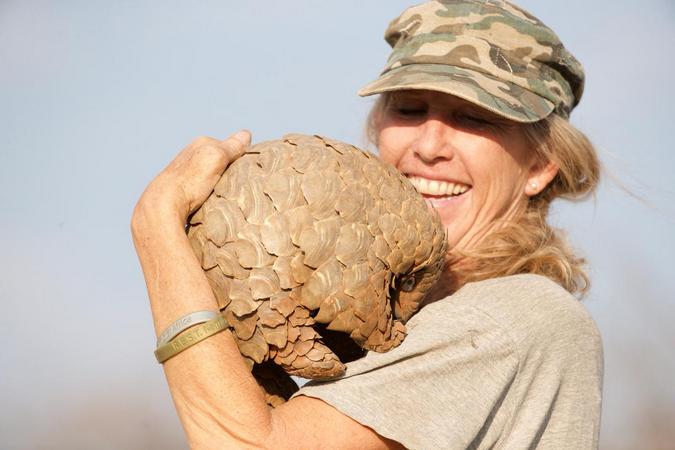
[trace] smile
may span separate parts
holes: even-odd
[[[409,176],[408,178],[417,191],[421,194],[426,196],[427,195],[438,197],[450,197],[460,195],[467,191],[470,187],[468,185],[437,180],[431,180],[415,176]]]

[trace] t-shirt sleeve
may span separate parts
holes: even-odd
[[[518,358],[514,346],[507,333],[491,318],[475,308],[441,301],[427,306],[411,319],[407,326],[409,334],[401,345],[387,353],[370,352],[363,358],[348,364],[346,373],[343,377],[327,382],[309,382],[295,394],[319,398],[360,423],[371,428],[381,435],[414,449],[459,448],[470,448],[472,443],[480,441],[485,444],[486,433],[497,436],[504,423],[498,423],[511,414],[496,414],[500,408],[509,408],[503,401],[518,370]]]

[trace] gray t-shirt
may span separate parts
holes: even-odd
[[[595,324],[581,303],[558,285],[544,277],[536,275],[517,275],[468,284],[451,296],[426,306],[407,323],[408,335],[400,346],[387,353],[369,352],[363,359],[347,364],[346,375],[332,382],[309,382],[296,394],[319,398],[381,435],[399,442],[411,449],[594,449],[598,447],[603,369],[602,342]]]

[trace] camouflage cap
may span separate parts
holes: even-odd
[[[567,51],[554,32],[531,14],[503,0],[435,0],[409,8],[399,17],[391,22],[385,33],[385,39],[394,48],[380,77],[360,90],[359,95],[364,96],[391,91],[410,89],[420,89],[444,92],[464,99],[507,118],[520,122],[534,122],[545,118],[553,111],[566,118],[579,101],[583,92],[584,74],[581,64]]]

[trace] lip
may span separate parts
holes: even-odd
[[[437,209],[456,205],[464,201],[468,193],[472,191],[470,187],[467,191],[461,194],[450,196],[430,196],[432,195],[421,194],[428,206],[432,207]]]

